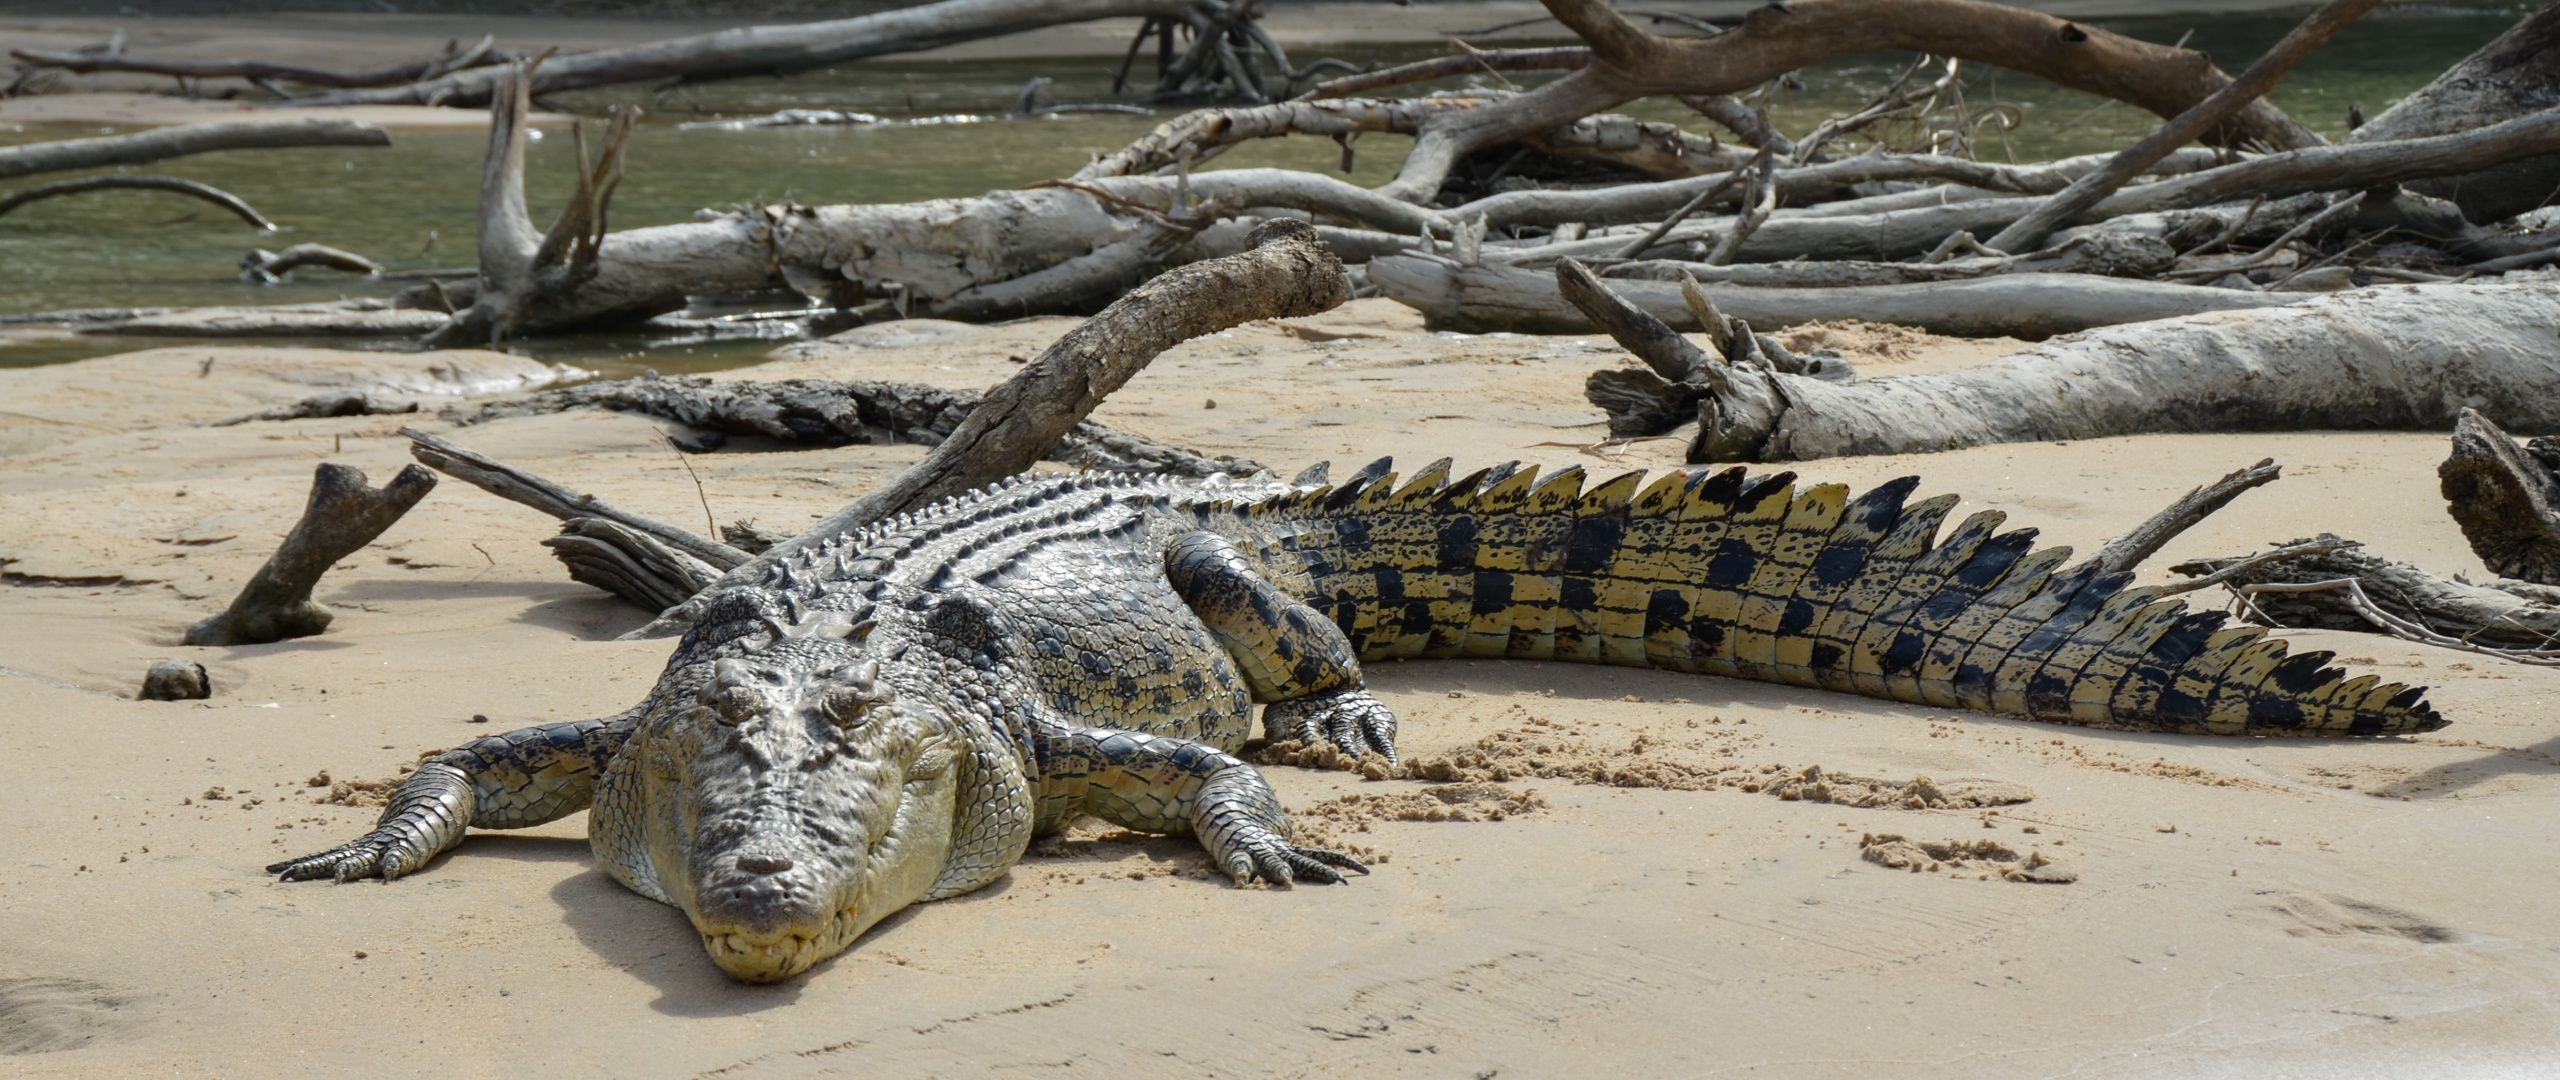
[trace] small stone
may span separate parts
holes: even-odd
[[[468,722],[475,724],[485,724],[490,722],[489,718],[484,714],[474,714]]]
[[[199,663],[177,659],[163,659],[153,663],[148,670],[139,697],[143,700],[172,701],[210,698],[211,686],[206,670]]]

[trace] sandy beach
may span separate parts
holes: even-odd
[[[276,884],[259,866],[351,837],[372,820],[365,789],[425,752],[513,726],[616,712],[645,691],[668,645],[612,640],[645,615],[565,579],[540,545],[552,522],[451,480],[321,586],[339,620],[321,637],[229,650],[175,645],[185,624],[222,606],[298,514],[315,463],[341,460],[384,480],[406,460],[398,425],[450,429],[430,414],[203,426],[332,385],[394,385],[410,393],[542,376],[515,357],[200,346],[0,373],[0,816],[0,1053],[15,1076],[441,1076],[1164,1075],[1972,1077],[2528,1075],[2560,1051],[2560,902],[2546,860],[2560,834],[2560,674],[2355,634],[2291,634],[2367,670],[2426,683],[2452,728],[2421,738],[2348,743],[2223,740],[2097,732],[1675,674],[1494,662],[1382,664],[1371,681],[1402,715],[1407,758],[1500,764],[1508,780],[1436,784],[1271,767],[1285,802],[1317,834],[1367,853],[1377,871],[1343,888],[1235,889],[1190,842],[1079,828],[979,895],[915,907],[804,979],[750,988],[717,972],[678,913],[620,889],[591,865],[580,816],[523,834],[481,834],[415,876],[387,885]],[[1673,440],[1606,450],[1580,381],[1624,357],[1604,339],[1434,335],[1402,307],[1370,299],[1315,318],[1249,325],[1174,349],[1101,409],[1104,422],[1281,468],[1378,456],[1638,468],[1676,463]],[[2478,572],[2434,494],[2442,436],[2309,434],[2125,439],[1809,463],[1807,477],[1863,485],[1908,472],[2085,550],[2227,469],[2272,455],[2287,476],[2205,522],[2150,565],[2333,529],[2440,573]],[[801,526],[918,458],[917,447],[703,454],[682,462],[646,419],[584,412],[451,430],[466,445],[665,520]],[[834,376],[988,385],[1072,324],[1044,318],[985,329],[921,322],[793,347],[734,378]],[[2002,346],[1851,326],[1818,332],[1875,375],[1978,361]],[[1805,800],[1807,769],[1847,799],[1876,779],[1888,805],[1923,775],[1939,790],[2032,793],[2023,804],[1919,810]],[[217,689],[208,702],[132,701],[145,665],[167,655],[202,661]],[[1927,850],[1905,870],[1865,859]]]

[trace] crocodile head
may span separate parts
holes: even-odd
[[[941,710],[895,692],[875,661],[863,657],[858,636],[777,632],[771,646],[711,663],[692,700],[636,731],[638,816],[649,869],[663,897],[687,913],[715,964],[741,981],[766,982],[789,978],[842,951],[878,921],[925,896],[947,861],[953,839],[959,741]]]

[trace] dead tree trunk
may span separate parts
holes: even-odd
[[[2560,2],[2549,2],[2495,40],[2353,132],[2347,140],[2351,143],[2457,133],[2560,107]],[[2457,176],[2412,183],[2414,190],[2453,201],[2472,221],[2488,223],[2549,203],[2560,196],[2560,152],[2507,163]]]
[[[2501,576],[2544,585],[2560,586],[2560,440],[2539,437],[2520,447],[2504,430],[2476,410],[2464,409],[2457,420],[2449,456],[2439,467],[2440,487],[2449,511],[2488,570]]]
[[[1014,377],[988,392],[957,430],[909,472],[787,542],[776,545],[725,575],[718,584],[633,633],[644,638],[679,633],[696,617],[703,594],[761,579],[776,563],[877,521],[1015,474],[1028,466],[1159,353],[1185,340],[1257,319],[1309,315],[1333,308],[1349,298],[1341,264],[1303,223],[1276,220],[1257,228],[1250,251],[1180,268],[1146,283],[1050,346]]]
[[[319,465],[304,514],[267,563],[251,578],[226,611],[198,622],[188,629],[183,640],[190,645],[229,645],[256,644],[319,634],[333,621],[333,613],[310,598],[313,588],[329,567],[373,541],[436,485],[433,473],[411,464],[381,489],[367,487],[365,474],[344,464],[328,463]]]
[[[287,121],[221,122],[160,128],[133,134],[46,142],[0,148],[0,180],[48,172],[147,162],[220,150],[331,146],[390,146],[391,138],[379,125],[334,119]]]
[[[2006,442],[2078,439],[2149,433],[2323,429],[2400,430],[2450,429],[2463,408],[2492,403],[2516,425],[2560,431],[2560,291],[2543,282],[2375,287],[2280,307],[2117,326],[2084,333],[1962,370],[1838,383],[1735,364],[1726,369],[1738,395],[1717,412],[1702,404],[1700,445],[1728,449],[1719,460],[1801,460],[1857,454],[1918,453]],[[1774,408],[1732,408],[1732,402],[1765,402]]]

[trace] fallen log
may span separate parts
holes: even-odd
[[[2257,310],[2224,312],[2094,330],[1964,369],[1840,384],[1738,366],[1729,373],[1751,401],[1773,400],[1775,410],[1725,412],[1725,427],[1701,433],[1702,442],[1741,448],[1740,460],[1798,460],[1873,453],[1918,453],[2005,442],[2082,439],[2148,433],[2333,429],[2372,430],[2450,430],[2463,408],[2491,404],[2518,426],[2560,431],[2560,291],[2545,281],[2370,287]]]
[[[431,79],[457,70],[510,61],[518,57],[493,50],[494,36],[485,36],[468,49],[453,41],[443,56],[371,71],[345,72],[245,59],[209,60],[144,58],[122,53],[65,52],[23,49],[10,49],[10,56],[36,68],[56,68],[75,74],[114,72],[165,75],[181,79],[237,78],[261,85],[277,81],[338,88],[383,86]]]
[[[1808,322],[1848,319],[1896,323],[1954,336],[2040,339],[2091,328],[2295,302],[2298,297],[2080,274],[2018,273],[1962,279],[1833,288],[1716,287],[1711,290],[1718,307],[1760,329],[1773,330]],[[1464,266],[1442,258],[1410,254],[1372,259],[1367,276],[1384,294],[1422,312],[1432,327],[1466,332],[1583,333],[1595,325],[1559,294],[1551,276],[1522,267],[1491,263]],[[1629,302],[1681,330],[1701,329],[1674,285],[1658,281],[1611,281]]]
[[[706,377],[649,377],[591,382],[482,405],[459,420],[464,426],[499,419],[591,408],[647,415],[683,426],[693,437],[686,449],[714,450],[735,434],[798,446],[879,445],[901,443],[936,446],[949,439],[979,402],[980,393],[911,383],[798,379],[763,381],[715,381]],[[1067,430],[1049,449],[1044,459],[1086,469],[1164,473],[1200,478],[1214,474],[1247,475],[1263,469],[1258,463],[1230,457],[1201,455],[1087,420]]]
[[[2560,587],[2560,440],[2539,437],[2522,447],[2494,422],[2474,409],[2464,409],[2456,420],[2449,457],[2438,468],[2442,494],[2471,547],[2490,571],[2503,577]]]
[[[2345,140],[2350,144],[2457,133],[2560,107],[2560,3],[2546,3],[2514,27],[2355,130]],[[2547,204],[2560,185],[2560,153],[2548,153],[2458,174],[2419,181],[2411,185],[2417,192],[2453,201],[2470,220],[2486,224]]]
[[[961,425],[924,460],[895,480],[723,576],[723,585],[756,580],[778,563],[886,517],[1021,472],[1161,352],[1186,340],[1257,319],[1310,315],[1335,307],[1349,298],[1340,264],[1303,222],[1270,221],[1256,229],[1253,248],[1241,254],[1175,269],[1147,282],[1051,345],[1014,377],[989,391]],[[632,634],[649,638],[683,632],[716,585]]]
[[[946,0],[858,17],[798,24],[751,26],[637,45],[554,57],[543,65],[531,91],[540,94],[636,82],[699,82],[738,77],[783,75],[875,56],[931,49],[960,42],[1070,23],[1118,17],[1179,18],[1194,12],[1197,0]],[[292,99],[284,106],[327,106],[373,104],[480,106],[504,96],[503,67],[478,67],[394,87],[356,88]]]
[[[55,141],[0,148],[0,180],[48,172],[140,163],[220,150],[332,146],[390,146],[389,133],[375,124],[331,119],[285,121],[227,122],[174,126],[126,135]]]
[[[274,554],[249,581],[225,611],[198,622],[187,630],[183,641],[191,646],[256,644],[319,634],[333,621],[334,613],[311,599],[311,592],[327,569],[376,539],[436,485],[434,475],[415,465],[408,466],[379,490],[367,486],[363,472],[334,462],[318,466],[304,513]]]

